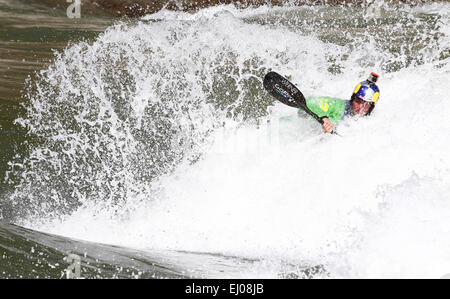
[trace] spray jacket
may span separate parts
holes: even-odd
[[[342,119],[346,116],[351,114],[350,109],[350,101],[348,101],[336,98],[326,97],[307,97],[306,100],[307,107],[316,114],[320,117],[324,117],[325,116],[335,125]]]

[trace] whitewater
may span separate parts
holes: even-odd
[[[449,3],[393,8],[386,5],[376,10],[336,7],[266,7],[239,9],[231,5],[208,8],[192,13],[163,11],[132,21],[122,21],[110,27],[93,42],[76,42],[56,55],[52,65],[27,81],[25,113],[15,122],[29,131],[29,151],[19,155],[10,164],[8,179],[14,186],[10,198],[15,223],[34,230],[76,239],[148,251],[154,250],[209,253],[258,261],[249,267],[221,275],[232,278],[278,278],[283,271],[291,273],[297,268],[321,266],[316,278],[438,278],[450,273],[450,145],[447,109],[450,80]],[[306,96],[327,96],[348,99],[357,83],[366,79],[371,71],[379,74],[380,99],[371,116],[344,120],[337,127],[338,135],[323,134],[319,124],[295,109],[276,102],[262,87],[263,76],[271,70],[288,77]]]

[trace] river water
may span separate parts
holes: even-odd
[[[79,19],[68,19],[65,11],[37,2],[0,1],[0,108],[1,192],[0,196],[1,242],[0,277],[64,277],[64,256],[73,253],[81,258],[82,276],[89,277],[325,278],[402,278],[415,277],[438,278],[450,272],[450,162],[448,150],[447,88],[450,84],[449,3],[436,3],[392,7],[382,2],[370,7],[325,6],[235,8],[231,5],[211,7],[192,13],[163,10],[136,20],[84,16]],[[339,136],[323,135],[319,125],[294,109],[275,102],[262,88],[263,75],[272,70],[287,76],[305,95],[349,98],[356,84],[373,71],[379,74],[380,99],[371,117],[341,121],[338,127]]]

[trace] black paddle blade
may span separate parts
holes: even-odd
[[[275,72],[269,72],[264,78],[263,85],[266,90],[274,97],[281,102],[289,106],[297,108],[302,108],[306,107],[306,103],[305,99],[303,95],[298,88],[282,76]]]

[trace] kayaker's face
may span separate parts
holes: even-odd
[[[370,103],[358,98],[355,98],[352,102],[352,107],[354,116],[355,115],[366,115],[368,112],[371,106]]]

